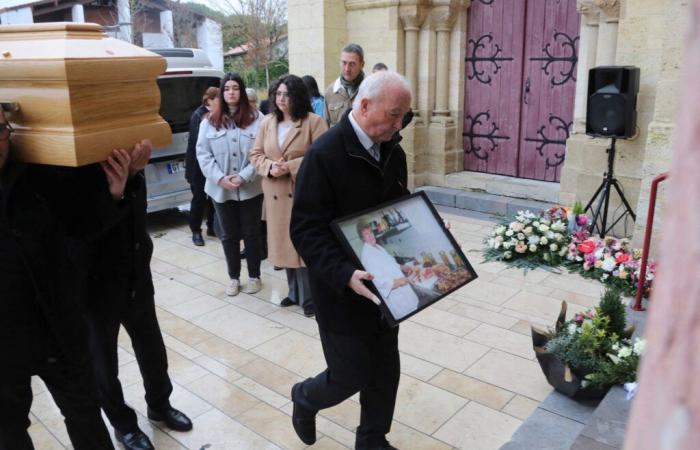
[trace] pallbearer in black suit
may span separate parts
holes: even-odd
[[[102,407],[115,430],[116,439],[128,450],[145,450],[154,448],[149,439],[138,427],[136,413],[125,402],[118,374],[117,343],[119,329],[122,324],[130,338],[144,383],[148,417],[152,420],[162,422],[169,428],[179,431],[186,431],[192,429],[192,423],[184,414],[171,406],[169,400],[173,388],[167,372],[167,354],[156,316],[154,301],[154,290],[150,268],[153,245],[146,228],[146,189],[143,169],[150,159],[151,145],[146,140],[132,154],[125,195],[129,208],[121,222],[109,233],[104,235],[91,249],[90,258],[88,292],[90,300],[88,307],[90,330],[90,342]]]
[[[398,342],[398,328],[390,328],[382,317],[379,307],[369,299],[375,297],[362,281],[372,279],[372,275],[357,268],[333,235],[330,224],[333,219],[349,215],[408,194],[406,156],[399,144],[403,118],[410,108],[411,95],[408,82],[398,73],[383,71],[367,77],[360,86],[351,111],[345,113],[340,122],[316,140],[305,156],[298,175],[291,221],[292,242],[309,268],[311,292],[317,307],[317,318],[324,354],[328,368],[319,375],[292,386],[294,408],[292,420],[295,431],[306,445],[315,442],[315,415],[319,410],[332,407],[360,391],[361,414],[355,448],[360,450],[393,449],[385,437],[391,426],[400,373]]]

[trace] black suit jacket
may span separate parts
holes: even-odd
[[[110,197],[103,170],[96,164],[78,168],[64,168],[10,163],[2,173],[0,193],[0,340],[3,344],[0,356],[6,363],[0,371],[0,379],[29,376],[39,366],[57,358],[84,359],[88,357],[86,324],[84,318],[88,246],[121,220],[129,201],[116,202]]]
[[[290,231],[293,244],[309,269],[312,297],[317,308],[316,318],[321,328],[340,334],[363,335],[373,333],[388,326],[381,317],[380,308],[369,300],[354,293],[347,285],[353,272],[358,269],[337,240],[330,227],[331,221],[360,211],[408,194],[406,156],[399,144],[400,137],[397,133],[392,140],[381,145],[381,159],[378,163],[360,143],[349,120],[347,111],[339,123],[330,129],[314,142],[306,154],[297,175]]]

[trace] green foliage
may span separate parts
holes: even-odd
[[[267,91],[268,84],[267,79],[267,75],[264,67],[256,68],[246,64],[243,58],[239,58],[233,59],[229,58],[225,59],[225,72],[236,72],[240,74],[244,81],[247,87],[251,87],[257,90]],[[289,70],[289,66],[288,59],[284,58],[269,63],[268,73],[270,82],[284,75],[288,74]]]
[[[573,209],[572,207],[572,212],[577,216],[585,213],[583,206],[580,200],[577,200],[574,204]]]
[[[598,309],[598,314],[609,318],[609,324],[608,329],[611,333],[615,333],[620,336],[624,335],[626,326],[626,312],[625,307],[621,300],[621,294],[620,290],[614,287],[608,287],[605,291],[600,302]]]

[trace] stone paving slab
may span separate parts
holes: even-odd
[[[155,281],[157,313],[170,359],[170,372],[175,388],[172,402],[194,418],[194,431],[182,434],[151,425],[145,417],[142,379],[127,335],[120,333],[119,354],[122,381],[130,403],[136,410],[142,427],[160,449],[200,449],[206,444],[225,449],[273,448],[304,448],[292,433],[290,391],[291,385],[325,367],[315,320],[304,317],[299,307],[281,308],[278,302],[288,294],[284,271],[276,271],[267,260],[262,265],[264,289],[255,295],[225,296],[226,266],[219,240],[206,236],[206,247],[193,247],[185,217],[172,212],[149,215],[155,248],[152,269]],[[552,392],[527,346],[530,324],[549,325],[558,312],[561,299],[547,297],[571,285],[567,280],[576,281],[577,303],[582,307],[596,301],[597,284],[574,275],[535,270],[525,274],[500,263],[484,263],[481,256],[482,242],[498,219],[484,213],[444,207],[438,209],[480,276],[478,281],[454,293],[408,321],[401,329],[402,375],[395,421],[388,439],[402,449],[495,449],[507,442],[533,409],[540,417],[540,427],[555,428],[580,423],[546,410],[534,410]],[[34,379],[32,384],[35,394],[30,432],[37,448],[66,448],[69,444],[62,418],[41,381]],[[357,396],[322,414],[318,418],[318,443],[311,448],[330,449],[353,448],[355,429],[360,419]]]

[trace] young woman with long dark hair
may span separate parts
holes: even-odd
[[[236,296],[241,288],[240,277],[241,266],[240,241],[245,243],[249,280],[242,290],[249,295],[258,292],[262,286],[260,278],[261,248],[260,236],[262,204],[263,198],[260,178],[248,158],[262,119],[260,114],[249,102],[242,77],[235,73],[229,73],[222,79],[220,90],[220,100],[211,113],[201,124],[197,142],[197,157],[202,171],[206,178],[205,191],[212,199],[222,227],[221,239],[226,259],[230,283],[226,290],[227,295]]]

